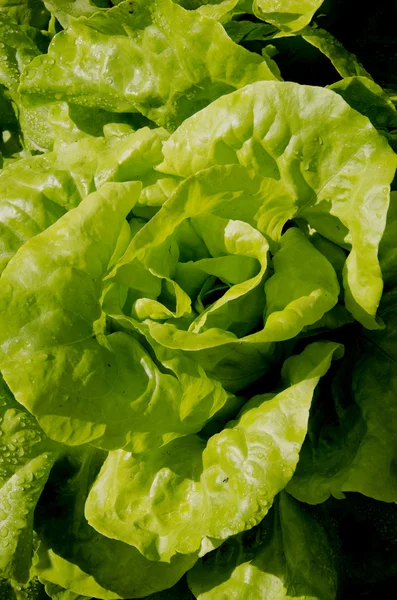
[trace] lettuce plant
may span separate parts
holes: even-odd
[[[75,0],[0,1],[0,128],[2,133],[0,185],[0,600],[64,600],[149,598],[153,600],[342,600],[372,597],[396,580],[397,424],[396,251],[397,193],[391,191],[397,165],[395,137],[397,114],[393,98],[329,32],[319,26],[322,1],[200,0]],[[335,69],[336,79],[321,87],[284,79],[277,64],[277,45],[298,41],[316,49]]]

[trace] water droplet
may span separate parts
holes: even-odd
[[[107,83],[111,85],[112,84],[114,83],[114,79],[111,77],[107,77],[106,80]]]
[[[50,57],[47,61],[47,64],[52,65],[56,64],[55,63],[55,60],[51,58]]]
[[[9,545],[9,541],[7,539],[3,539],[1,542],[1,546],[4,548],[7,548]]]
[[[37,70],[32,68],[27,70],[25,75],[25,79],[30,80],[31,80],[35,77]]]
[[[0,536],[4,538],[6,538],[8,536],[9,532],[7,527],[3,526],[0,530]]]

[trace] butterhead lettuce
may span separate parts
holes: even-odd
[[[339,600],[379,598],[396,577],[397,478],[396,197],[396,110],[393,97],[325,27],[322,1],[173,0],[0,0],[0,600],[109,600],[141,598],[156,600]],[[320,86],[279,69],[277,52],[299,40],[328,61],[335,75]],[[300,59],[309,73],[311,61],[303,54]]]

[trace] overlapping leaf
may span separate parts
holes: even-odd
[[[252,54],[232,42],[220,24],[193,11],[186,11],[169,0],[124,2],[107,12],[96,13],[91,18],[72,21],[69,28],[55,37],[50,46],[48,54],[31,62],[22,79],[21,92],[29,106],[61,100],[118,112],[140,112],[157,123],[172,130],[186,118],[223,94],[258,80],[277,78],[276,66],[271,61]]]
[[[254,397],[242,410],[237,420],[229,423],[222,432],[211,437],[207,442],[198,436],[183,437],[144,457],[139,457],[120,451],[110,453],[88,497],[86,508],[86,515],[91,525],[104,534],[133,545],[151,560],[169,561],[174,555],[189,554],[199,551],[204,554],[230,536],[253,527],[266,515],[277,493],[284,488],[294,471],[306,432],[309,410],[314,390],[320,378],[328,369],[334,353],[340,353],[340,347],[331,343],[309,345],[303,353],[290,359],[284,366],[285,389],[277,394]]]

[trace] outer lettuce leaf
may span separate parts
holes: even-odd
[[[111,351],[95,338],[94,322],[100,318],[99,298],[101,290],[101,279],[113,254],[124,219],[139,194],[140,183],[125,184],[109,184],[85,199],[78,208],[68,213],[48,229],[26,243],[4,271],[0,282],[2,330],[2,367],[5,378],[10,377],[16,397],[34,413],[38,410],[42,415],[44,428],[51,431],[54,437],[81,443],[81,437],[76,432],[79,421],[71,422],[70,399],[71,382],[88,376],[96,358],[101,366],[110,361]],[[83,439],[94,439],[103,435],[105,427],[100,424],[101,416],[97,414],[98,424],[81,422]],[[79,396],[74,397],[82,412],[88,418],[89,410],[79,402]],[[103,382],[94,382],[90,385],[99,385],[97,391],[106,389]],[[57,416],[50,417],[54,410],[58,417],[59,435],[56,430]],[[51,407],[48,414],[45,407],[49,407],[55,402],[58,409]],[[96,392],[91,401],[97,406]],[[64,388],[63,401],[58,393]],[[74,368],[80,363],[82,373]],[[108,371],[103,368],[103,379]],[[33,263],[36,271],[30,270]],[[110,371],[108,377],[115,378]],[[60,369],[53,369],[57,363]]]
[[[57,456],[58,449],[45,435],[36,422],[13,398],[1,377],[0,385],[0,577],[20,582],[28,582],[33,552],[33,512],[48,477],[51,468]]]
[[[377,328],[375,316],[382,289],[382,281],[377,255],[379,243],[384,230],[389,199],[389,185],[395,172],[396,158],[385,139],[370,126],[367,119],[352,109],[339,97],[328,90],[291,83],[270,82],[259,82],[220,99],[184,123],[163,146],[165,160],[158,168],[164,172],[187,177],[191,174],[215,164],[239,163],[263,177],[263,212],[258,228],[274,238],[278,238],[287,219],[298,217],[304,219],[322,235],[341,246],[351,249],[344,271],[345,299],[346,305],[356,319],[369,328]]]
[[[268,600],[292,600],[296,598],[315,600],[335,600],[337,588],[337,571],[333,545],[326,530],[313,511],[293,500],[289,494],[282,492],[269,513],[261,523],[250,531],[230,538],[222,547],[198,562],[188,575],[190,588],[198,600],[226,599],[231,600],[255,600],[261,598]]]
[[[232,21],[226,23],[225,28],[232,39],[238,43],[255,40],[267,42],[262,52],[272,56],[272,48],[271,41],[281,38],[296,36],[301,36],[307,43],[316,48],[329,59],[336,71],[344,78],[358,77],[373,81],[371,76],[366,70],[354,54],[350,53],[340,42],[327,31],[316,26],[306,26],[296,31],[289,30],[279,22],[277,26],[283,31],[278,31],[275,27],[277,21],[271,20],[272,25],[259,24],[251,21]],[[339,82],[328,87],[333,90],[333,85],[338,86]],[[375,84],[373,89],[380,87]],[[356,108],[355,104],[357,100],[351,105]],[[300,8],[303,2],[299,2]]]
[[[97,12],[109,7],[107,0],[44,0],[44,4],[54,17],[55,16],[62,26],[65,29],[70,26],[71,18],[78,18],[82,16],[89,17]]]
[[[48,227],[64,214],[66,210],[65,205],[79,202],[81,198],[70,177],[65,173],[53,168],[51,157],[46,156],[17,161],[0,172],[0,273],[15,253],[27,240],[36,235]]]
[[[218,21],[223,24],[231,21],[233,18],[246,13],[252,13],[252,0],[224,0],[217,2],[204,3],[196,9],[202,14]]]
[[[32,59],[48,49],[49,36],[31,27],[19,25],[0,12],[0,68],[0,82],[5,88],[10,102],[12,101],[16,115],[19,121],[19,129],[24,147],[33,152],[51,150],[59,145],[59,137],[62,137],[62,144],[71,143],[89,135],[103,135],[102,129],[105,124],[120,121],[135,124],[140,127],[145,125],[143,116],[135,117],[123,114],[116,115],[107,111],[96,108],[79,107],[73,106],[69,107],[64,103],[54,102],[49,106],[37,106],[28,108],[23,105],[19,91],[20,74],[25,66],[29,64]]]
[[[265,39],[271,36],[278,31],[274,26],[269,24],[250,21],[238,21],[232,20],[225,24],[225,29],[233,41],[239,43]],[[268,50],[268,46],[265,46],[265,50]]]
[[[0,272],[22,244],[51,225],[68,210],[77,206],[84,197],[109,181],[142,180],[147,186],[138,203],[145,205],[153,195],[154,186],[174,179],[154,174],[153,167],[162,160],[161,143],[168,136],[163,129],[151,130],[144,128],[136,132],[122,137],[97,138],[83,139],[65,148],[61,148],[55,152],[18,161],[10,165],[0,173]],[[167,190],[160,188],[154,202],[160,203],[164,200]]]
[[[61,100],[118,112],[139,112],[168,129],[174,129],[186,118],[222,95],[258,80],[278,78],[274,62],[251,53],[231,41],[220,24],[193,11],[186,11],[169,0],[137,0],[133,3],[128,1],[106,12],[97,13],[88,19],[82,18],[72,21],[69,28],[55,36],[46,55],[37,58],[27,67],[21,80],[20,90],[28,107]],[[66,54],[68,61],[62,60]]]
[[[374,126],[379,129],[388,128],[397,128],[397,110],[387,94],[379,85],[367,77],[359,76],[348,77],[329,86],[329,88],[341,95],[350,106],[362,114],[368,117]]]
[[[172,587],[162,591],[153,593],[146,597],[150,600],[192,600],[192,595],[190,591],[185,578],[183,578]],[[73,592],[55,584],[46,583],[45,588],[47,595],[51,597],[54,600],[91,600],[91,597],[84,596]],[[52,561],[56,556],[51,550],[47,555],[51,555]],[[67,562],[57,556],[56,560],[61,561],[65,564]],[[75,565],[73,569],[79,569]]]
[[[51,584],[45,584],[45,590],[48,597],[52,598],[52,600],[87,600],[87,597],[79,594],[76,594],[58,586]]]
[[[109,453],[98,477],[90,491],[84,511],[90,524],[103,534],[119,539],[136,547],[151,560],[170,561],[174,555],[207,552],[212,544],[218,545],[222,540],[256,525],[267,513],[277,493],[283,489],[293,474],[306,432],[309,410],[315,388],[320,378],[328,369],[334,354],[340,355],[340,345],[329,343],[318,343],[307,347],[301,355],[293,357],[284,364],[283,372],[286,389],[278,394],[258,396],[245,405],[236,421],[231,421],[223,431],[206,441],[197,436],[187,436],[165,446],[160,450],[138,458],[121,451]]]
[[[352,77],[354,76],[365,77],[372,80],[371,75],[365,69],[354,54],[347,51],[339,41],[328,32],[320,28],[309,26],[297,33],[313,46],[319,49],[324,55],[328,57],[339,74],[343,77]]]
[[[45,107],[25,108],[21,103],[18,89],[20,73],[25,66],[45,49],[48,43],[44,37],[34,28],[19,25],[0,11],[0,83],[7,89],[7,93],[16,108],[20,129],[23,135],[24,145],[30,150],[45,150],[51,147],[53,141],[51,128],[47,122],[48,109]]]
[[[391,290],[382,300],[380,314],[386,325],[386,330],[368,333],[352,342],[352,347],[332,385],[333,398],[327,400],[323,390],[324,400],[314,408],[309,434],[303,447],[297,472],[287,488],[297,499],[313,504],[321,503],[331,496],[343,498],[345,492],[358,492],[375,499],[387,502],[397,502],[397,480],[394,467],[397,455],[397,449],[395,432],[397,427],[395,404],[397,390],[396,311],[396,290]]]
[[[35,572],[39,579],[46,584],[46,591],[53,600],[80,600],[80,598],[90,598],[94,595],[99,598],[103,598],[107,600],[116,600],[121,597],[117,594],[99,585],[94,577],[84,572],[81,568],[58,555],[52,549],[46,549],[41,542],[37,554],[37,561],[35,565]]]
[[[113,113],[105,110],[94,108],[89,108],[76,105],[69,105],[63,102],[58,102],[51,105],[48,112],[48,120],[53,131],[54,139],[53,149],[56,151],[75,142],[88,137],[113,137],[111,136],[123,137],[135,130],[148,126],[154,126],[151,122],[140,114]]]
[[[42,0],[0,0],[0,15],[4,15],[7,19],[11,19],[22,25],[26,25],[34,27],[40,30],[46,29],[50,16],[43,3]]]
[[[39,37],[38,32],[28,27],[21,27],[0,12],[0,37],[2,44],[1,48],[0,81],[2,85],[11,90],[15,90],[18,86],[20,70],[39,54],[40,50],[37,44]]]
[[[362,77],[372,81],[372,77],[366,70],[355,55],[351,53],[331,34],[327,31],[314,25],[315,26],[307,26],[295,32],[289,32],[286,30],[278,32],[272,35],[265,32],[262,36],[260,30],[256,30],[258,35],[255,39],[263,39],[268,42],[272,39],[290,37],[296,35],[300,36],[309,44],[316,48],[329,59],[336,71],[344,78],[357,77]]]
[[[308,25],[314,14],[320,7],[324,0],[254,0],[253,5],[254,12],[259,18],[272,24],[282,31],[297,31]]]
[[[289,486],[290,492],[297,498],[313,504],[322,502],[332,495],[338,498],[343,497],[346,492],[358,492],[382,501],[395,502],[397,495],[397,483],[394,472],[396,456],[395,432],[397,425],[395,417],[396,373],[396,303],[395,276],[397,272],[397,258],[395,247],[396,198],[392,192],[387,228],[380,246],[379,255],[387,291],[382,300],[380,314],[386,325],[385,330],[351,338],[351,348],[347,355],[345,367],[341,369],[333,384],[333,398],[315,407],[310,428],[310,433],[303,447],[297,471]]]
[[[88,596],[83,596],[61,587],[61,586],[50,583],[45,583],[45,591],[47,595],[53,600],[87,600]]]
[[[84,450],[80,449],[56,464],[36,512],[37,529],[43,544],[38,570],[43,569],[43,575],[52,582],[78,593],[80,589],[86,594],[107,600],[119,597],[124,598],[140,598],[174,585],[181,577],[197,561],[197,555],[175,556],[169,564],[152,562],[143,557],[135,548],[116,540],[112,540],[101,535],[90,526],[84,517],[84,505],[87,494],[95,478],[103,457],[102,453],[89,448]]]
[[[34,414],[46,432],[55,440],[73,445],[89,442],[110,449],[128,446],[136,451],[158,446],[180,435],[199,431],[210,417],[228,401],[228,395],[217,382],[211,382],[198,367],[181,379],[160,371],[150,356],[134,337],[120,332],[106,335],[106,320],[101,316],[100,301],[102,281],[115,252],[123,253],[125,247],[118,248],[120,234],[124,240],[124,220],[139,195],[140,182],[106,184],[49,228],[25,244],[4,271],[0,283],[2,371],[18,400]]]

